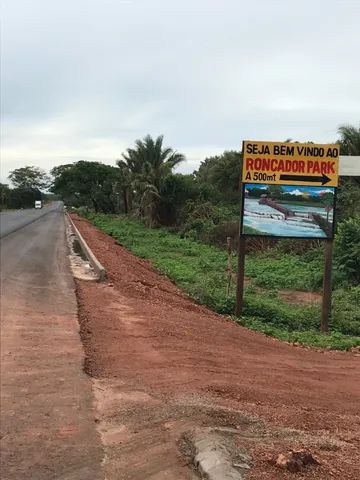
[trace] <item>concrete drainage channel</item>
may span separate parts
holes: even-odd
[[[194,466],[200,478],[210,480],[245,480],[245,475],[251,467],[252,463],[251,457],[245,452],[239,452],[233,443],[232,439],[227,436],[221,435],[221,427],[216,428],[210,427],[201,428],[197,427],[186,435],[187,441],[191,446],[192,455]],[[76,227],[70,216],[66,212],[65,216],[66,224],[66,232],[70,253],[69,257],[72,271],[75,278],[90,281],[102,281],[106,279],[106,271],[94,255]]]
[[[251,467],[252,461],[251,457],[245,452],[235,451],[235,448],[230,439],[220,435],[211,428],[198,428],[188,437],[193,446],[194,452],[194,462],[195,466],[203,478],[210,480],[244,480],[246,474]]]
[[[194,466],[201,478],[211,480],[245,480],[245,475],[251,467],[252,463],[251,457],[247,453],[238,451],[230,438],[226,437],[211,427],[203,428],[197,427],[192,432],[187,434],[187,440],[192,446]],[[72,271],[75,278],[90,281],[102,281],[106,279],[106,270],[100,263],[92,252],[80,233],[69,215],[65,212],[66,228],[66,232],[70,253],[69,257]]]
[[[70,253],[69,257],[72,271],[75,277],[76,278],[89,281],[104,281],[106,278],[106,270],[97,259],[85,241],[69,215],[66,212],[65,216],[66,222],[66,232]]]

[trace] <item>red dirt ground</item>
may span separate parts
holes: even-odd
[[[246,449],[253,456],[253,466],[247,478],[251,480],[267,478],[272,479],[303,478],[356,480],[360,478],[360,417],[359,355],[354,353],[322,352],[291,346],[238,326],[228,319],[197,305],[147,262],[134,256],[88,222],[74,215],[73,219],[94,253],[108,271],[108,284],[77,282],[80,324],[86,355],[86,370],[94,377],[99,415],[99,430],[107,450],[105,466],[109,478],[144,479],[175,479],[196,478],[187,464],[192,454],[186,451],[186,432],[196,426],[211,426],[230,427],[229,434],[237,447]],[[274,457],[293,448],[308,448],[321,464],[296,475],[274,466]]]

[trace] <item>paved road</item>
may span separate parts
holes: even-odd
[[[41,209],[27,209],[10,211],[0,212],[0,239],[11,233],[33,222],[39,218],[51,212],[60,208],[61,202],[55,202],[51,204],[46,206]]]
[[[80,340],[74,285],[67,259],[62,205],[58,203],[40,211],[31,211],[33,221],[35,214],[41,217],[19,230],[25,218],[30,219],[29,213],[25,211],[3,214],[6,236],[1,239],[1,371],[2,478],[9,480],[35,479],[40,480],[93,480],[102,478],[100,466],[103,455],[100,439],[95,427],[91,381],[82,371],[84,355]],[[12,234],[9,229],[15,230]]]

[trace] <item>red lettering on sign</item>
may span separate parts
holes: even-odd
[[[267,158],[255,157],[257,158],[246,157],[245,160],[246,171],[260,171],[290,173],[299,173],[322,174],[336,174],[336,162],[332,161],[310,160],[306,162],[303,160],[299,160],[271,158]]]
[[[289,172],[294,171],[294,172],[296,171],[295,166],[295,162],[290,161],[292,160],[286,160],[285,163],[285,172]],[[294,163],[294,167],[292,164]]]
[[[255,161],[255,169],[258,170],[262,170],[262,159],[260,158],[256,158]]]
[[[246,169],[249,170],[253,170],[254,167],[253,166],[254,160],[251,158],[246,158]]]
[[[270,168],[271,160],[266,158],[267,159],[263,159],[263,163],[262,168],[264,170],[270,170]]]

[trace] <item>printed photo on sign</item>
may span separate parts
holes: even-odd
[[[331,187],[314,186],[284,185],[262,184],[244,184],[244,194],[242,218],[242,235],[265,235],[277,237],[316,238],[333,238],[334,205],[335,201],[335,188]]]

